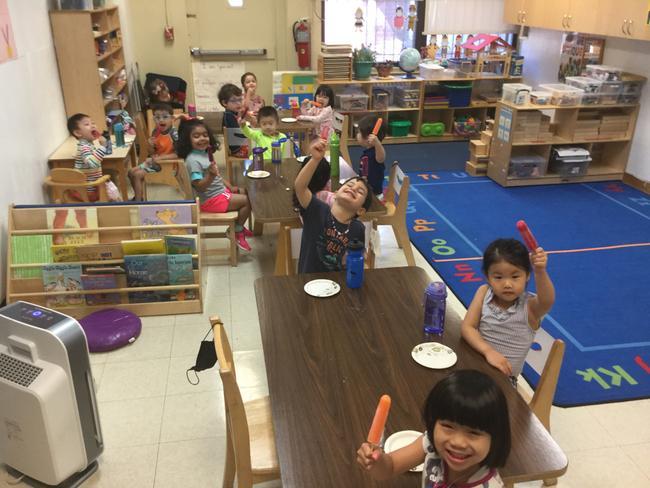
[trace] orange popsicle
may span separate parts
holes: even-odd
[[[318,107],[322,107],[322,105],[318,102],[314,100],[311,102],[313,106]]]
[[[378,118],[376,123],[373,129],[372,134],[376,136],[378,133],[380,129],[383,122],[383,120],[382,118]]]
[[[368,442],[373,445],[379,445],[391,406],[391,400],[390,396],[385,394],[381,396],[376,411],[367,439]]]

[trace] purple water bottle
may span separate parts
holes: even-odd
[[[424,296],[424,329],[425,337],[434,340],[442,337],[444,330],[444,324],[445,316],[447,291],[444,282],[432,282],[426,288]]]

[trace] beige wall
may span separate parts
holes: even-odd
[[[169,21],[174,27],[176,38],[173,43],[164,42],[163,29],[165,23],[164,0],[119,0],[128,16],[128,34],[125,41],[130,43],[129,52],[134,62],[138,62],[142,81],[147,72],[157,72],[183,77],[188,83],[188,101],[193,99],[190,47],[200,47],[206,49],[228,49],[267,48],[266,57],[218,58],[203,58],[218,61],[229,60],[244,61],[246,71],[254,71],[258,78],[259,92],[267,101],[271,101],[272,87],[272,71],[298,70],[297,57],[294,48],[291,27],[296,20],[305,17],[309,19],[312,33],[312,69],[316,69],[317,55],[320,50],[320,0],[245,0],[243,9],[228,8],[227,0],[167,0]]]

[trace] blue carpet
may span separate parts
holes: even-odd
[[[550,253],[548,270],[556,288],[556,303],[544,321],[525,365],[524,376],[533,386],[537,383],[551,340],[561,337],[567,345],[554,404],[560,406],[571,406],[646,398],[650,396],[650,197],[618,182],[504,188],[486,178],[473,178],[462,172],[452,173],[410,173],[411,183],[408,222],[411,240],[467,307],[483,278],[480,270],[482,250],[497,237],[519,237],[515,224],[518,219],[526,220],[541,245]]]

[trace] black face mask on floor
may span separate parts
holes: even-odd
[[[201,342],[197,356],[195,365],[186,371],[186,376],[189,383],[193,385],[198,385],[200,381],[197,372],[212,368],[217,363],[217,356],[213,340],[206,340],[212,329],[210,328]],[[195,381],[192,381],[190,375],[190,371],[194,371]]]

